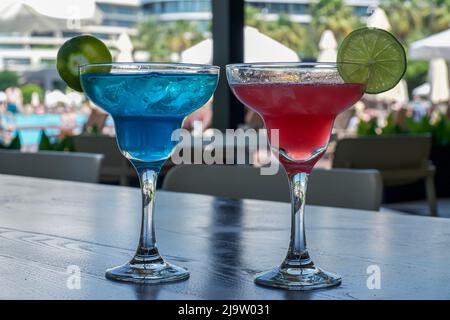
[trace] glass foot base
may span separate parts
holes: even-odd
[[[341,284],[341,277],[338,275],[324,271],[316,267],[309,268],[285,268],[287,269],[278,268],[259,274],[255,279],[255,283],[260,285],[291,290],[301,290],[303,291],[328,287],[335,286]]]
[[[109,269],[106,272],[106,278],[112,280],[130,282],[144,284],[157,284],[178,281],[186,279],[189,277],[189,272],[187,269],[166,263],[162,258],[156,261],[148,262],[137,262],[133,260],[132,261],[121,266]]]

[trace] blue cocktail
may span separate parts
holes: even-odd
[[[157,283],[186,279],[190,275],[186,269],[169,264],[161,257],[155,244],[155,235],[153,219],[153,210],[157,176],[161,167],[173,150],[177,142],[172,139],[174,131],[180,128],[185,117],[206,103],[212,95],[217,85],[219,72],[219,67],[201,65],[137,63],[113,63],[109,64],[93,64],[80,67],[80,76],[83,89],[88,97],[96,104],[111,114],[114,120],[118,145],[124,156],[129,159],[139,174],[143,199],[143,218],[139,245],[135,256],[129,263],[106,271],[106,276],[111,279],[134,282]]]

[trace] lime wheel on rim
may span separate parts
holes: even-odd
[[[59,74],[69,87],[77,91],[82,92],[83,90],[80,81],[78,68],[81,65],[96,63],[112,63],[112,57],[110,52],[106,46],[101,40],[89,35],[82,35],[70,39],[63,44],[59,50],[57,56],[57,69]]]
[[[402,78],[406,70],[407,63],[405,51],[400,42],[390,33],[384,30],[375,28],[361,28],[350,33],[344,40],[339,48],[337,59],[338,71],[345,82],[352,83],[365,83],[366,87],[365,92],[374,94],[386,91],[394,87]]]

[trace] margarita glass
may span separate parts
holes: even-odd
[[[139,176],[142,194],[142,221],[140,239],[136,253],[129,263],[107,270],[106,277],[110,279],[142,283],[160,283],[185,279],[190,275],[186,269],[169,264],[161,257],[156,246],[155,230],[153,215],[157,176],[162,166],[177,144],[172,138],[175,130],[180,128],[185,117],[205,104],[211,97],[217,85],[219,74],[219,67],[204,65],[160,63],[100,63],[80,66],[80,75],[82,88],[91,101],[108,112],[114,120],[118,146],[122,153],[133,165]]]
[[[337,65],[332,63],[258,63],[256,64],[235,64],[227,66],[227,77],[232,90],[239,100],[262,117],[269,135],[272,151],[278,158],[287,173],[290,182],[292,213],[290,243],[287,255],[281,266],[257,276],[255,280],[257,284],[296,290],[305,290],[339,285],[342,277],[322,270],[315,266],[306,248],[304,214],[305,195],[308,175],[315,164],[325,152],[330,136],[334,121],[337,115],[357,102],[364,95],[365,83],[346,83],[339,74]],[[271,139],[276,129],[278,136],[278,144]]]

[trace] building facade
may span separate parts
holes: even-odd
[[[211,0],[142,0],[142,7],[145,14],[158,17],[158,19],[169,21],[180,19],[188,19],[197,21],[203,24],[211,19]],[[245,0],[247,4],[259,9],[263,12],[262,18],[269,20],[274,20],[278,18],[280,14],[285,14],[293,21],[301,23],[309,23],[311,19],[309,12],[311,3],[315,0]],[[378,6],[380,0],[345,0],[346,3],[353,8],[354,12],[359,16],[366,16],[370,14],[372,8]]]
[[[58,28],[35,30],[20,31],[22,26],[17,26],[17,31],[5,31],[0,28],[0,70],[8,69],[20,72],[40,70],[50,66],[54,66],[58,49],[66,40],[74,36],[87,33],[92,34],[101,39],[114,50],[116,40],[123,32],[132,35],[135,31],[134,26],[143,18],[141,0],[95,0],[95,8],[92,17],[76,21],[51,18],[40,14],[34,9],[25,4],[21,4],[22,8],[12,8],[16,3],[12,2],[10,7],[6,6],[0,7],[0,17],[12,10],[21,10],[21,14],[35,21],[36,26],[44,24],[57,25]]]
[[[197,22],[201,30],[207,31],[212,17],[211,8],[211,0],[95,0],[95,9],[92,17],[75,22],[69,20],[56,29],[49,30],[19,31],[5,32],[0,27],[0,70],[7,69],[15,70],[20,72],[25,71],[41,70],[54,65],[58,48],[69,38],[84,33],[90,33],[101,39],[113,50],[120,34],[125,33],[132,35],[136,32],[135,26],[138,22],[150,17],[164,21],[189,20]],[[280,14],[285,14],[293,21],[300,23],[308,23],[311,19],[309,12],[312,0],[246,0],[247,4],[260,9],[262,13],[261,18],[269,20],[278,18]],[[351,6],[357,15],[364,16],[368,14],[371,8],[378,5],[379,0],[346,0],[347,4]],[[32,8],[27,8],[30,18],[38,20],[47,19]],[[0,4],[0,19],[11,8]],[[15,1],[11,1],[11,5],[17,5]]]

